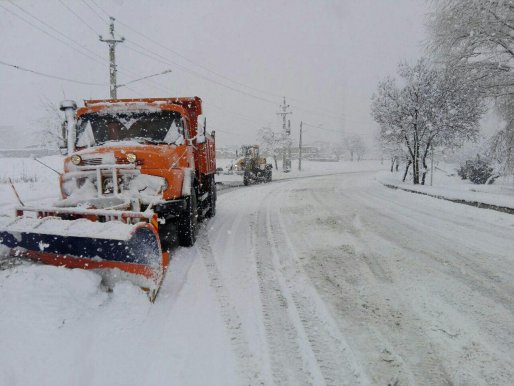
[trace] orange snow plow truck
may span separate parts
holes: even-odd
[[[170,248],[175,245],[190,246],[195,243],[198,222],[204,218],[214,216],[216,210],[215,161],[215,145],[214,132],[208,134],[202,112],[202,101],[199,97],[185,98],[168,98],[89,100],[84,102],[85,106],[78,109],[74,101],[65,101],[60,104],[66,118],[63,128],[67,153],[64,163],[64,172],[60,177],[61,199],[48,207],[17,206],[15,217],[0,217],[0,243],[8,247],[12,257],[34,259],[46,264],[76,268],[98,270],[108,287],[122,279],[127,279],[147,290],[152,302],[157,294],[168,264]]]

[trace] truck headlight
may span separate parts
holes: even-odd
[[[82,160],[80,156],[78,155],[72,155],[71,157],[71,161],[74,165],[78,165],[80,164]]]
[[[126,156],[127,161],[130,163],[135,163],[137,161],[137,157],[136,155],[132,153],[128,153]]]

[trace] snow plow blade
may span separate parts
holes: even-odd
[[[84,218],[69,220],[51,216],[40,218],[17,217],[13,218],[0,218],[0,243],[11,249],[10,256],[34,259],[46,264],[71,268],[91,269],[100,273],[106,285],[111,288],[117,281],[128,280],[146,290],[152,302],[156,297],[168,262],[168,255],[161,252],[159,237],[155,227],[150,223],[142,221],[132,225],[119,221],[108,221],[104,222],[94,221]]]

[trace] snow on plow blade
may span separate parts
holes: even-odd
[[[0,218],[0,243],[11,249],[11,256],[20,256],[38,260],[45,264],[74,268],[91,269],[99,271],[108,287],[118,280],[127,279],[149,292],[150,299],[154,300],[162,280],[167,262],[161,251],[159,238],[154,226],[146,222],[139,222],[135,224],[129,224],[119,221],[98,222],[83,218],[72,220],[65,220],[58,217],[29,218],[24,216],[14,218]]]

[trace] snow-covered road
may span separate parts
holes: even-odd
[[[96,273],[39,266],[23,266],[0,272],[0,384],[147,385],[171,384],[184,385],[360,385],[509,385],[514,377],[514,216],[471,207],[386,188],[374,180],[374,172],[361,172],[279,181],[273,183],[228,190],[219,195],[217,216],[202,226],[197,244],[191,249],[177,249],[159,297],[152,306],[134,286],[120,283],[110,295],[101,290]]]

